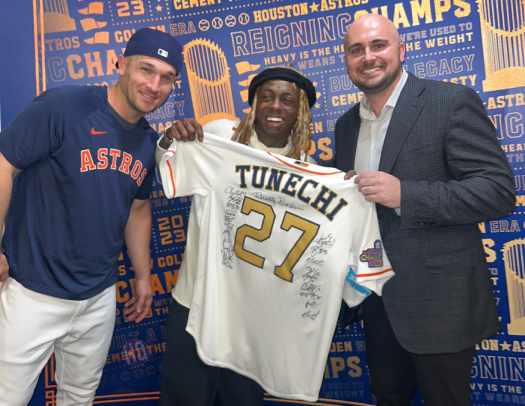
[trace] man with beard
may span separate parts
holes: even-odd
[[[152,300],[150,277],[150,255],[151,213],[149,197],[154,175],[154,149],[158,136],[142,116],[164,104],[182,67],[182,48],[172,36],[156,30],[140,29],[129,39],[124,56],[119,57],[117,67],[120,78],[113,88],[68,86],[47,91],[38,97],[3,130],[0,136],[0,224],[7,224],[0,256],[0,282],[2,286],[0,312],[0,406],[26,405],[30,399],[41,371],[53,352],[55,356],[57,391],[57,405],[91,405],[104,367],[114,327],[116,308],[115,288],[118,259],[125,239],[135,274],[135,293],[125,306],[126,318],[139,322],[148,314]]]
[[[345,172],[353,168],[359,175],[354,179],[367,201],[376,203],[382,240],[396,276],[385,284],[382,298],[373,294],[362,303],[366,348],[372,391],[379,405],[410,405],[418,384],[426,405],[470,405],[470,375],[476,343],[496,333],[500,329],[492,284],[477,224],[508,214],[515,207],[515,192],[511,171],[497,139],[496,132],[477,93],[466,86],[419,79],[402,69],[406,50],[394,25],[384,17],[372,14],[361,17],[349,27],[344,42],[347,72],[351,80],[364,94],[363,100],[340,118],[335,128],[336,154],[334,165]]]
[[[202,141],[204,131],[262,150],[304,161],[315,163],[306,153],[311,136],[310,127],[311,116],[310,109],[316,99],[315,88],[310,80],[291,68],[266,68],[252,79],[249,88],[249,103],[253,110],[240,122],[224,119],[211,122],[202,127],[194,118],[180,120],[167,130],[165,136],[160,139],[156,159],[158,164],[174,138],[179,141],[193,141],[196,137]],[[262,405],[264,390],[253,380],[226,368],[210,366],[201,361],[197,352],[195,340],[186,330],[196,270],[195,264],[188,263],[188,258],[194,258],[199,231],[195,211],[195,205],[200,205],[200,197],[195,195],[190,215],[186,253],[173,294],[174,299],[167,324],[167,347],[163,369],[162,386],[159,406],[187,405],[202,406],[224,405],[235,406],[249,406]]]

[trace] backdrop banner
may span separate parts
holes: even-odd
[[[344,61],[343,39],[348,25],[364,14],[375,13],[391,19],[399,29],[407,48],[406,69],[418,77],[464,84],[478,92],[496,129],[502,147],[514,171],[518,194],[516,210],[507,217],[479,225],[497,299],[502,329],[500,333],[480,343],[472,371],[472,405],[525,405],[525,233],[525,161],[524,157],[525,73],[525,2],[520,0],[406,0],[395,2],[384,0],[61,0],[12,0],[2,2],[0,9],[0,28],[2,36],[0,74],[0,130],[35,97],[47,89],[65,85],[112,86],[118,79],[115,63],[133,32],[144,26],[171,33],[184,47],[185,65],[166,104],[145,117],[159,134],[172,123],[185,117],[194,117],[202,124],[221,118],[243,118],[250,110],[247,102],[250,79],[265,68],[292,64],[314,82],[318,98],[312,109],[312,140],[309,153],[316,159],[330,160],[334,153],[333,132],[337,118],[361,100],[363,94],[348,79]],[[184,257],[187,223],[191,198],[166,199],[158,172],[151,196],[153,216],[151,263],[154,298],[151,313],[142,323],[129,322],[123,314],[123,305],[131,297],[134,287],[134,275],[125,246],[119,260],[119,280],[117,286],[117,323],[103,376],[95,404],[157,405],[166,343],[165,325],[179,268]],[[358,323],[343,332],[338,325],[326,364],[320,402],[329,405],[373,405],[368,375],[362,326]],[[42,374],[30,405],[55,406],[54,366],[52,358]],[[265,396],[267,405],[298,403]],[[423,404],[418,394],[414,404]]]

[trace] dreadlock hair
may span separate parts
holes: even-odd
[[[310,146],[311,136],[310,126],[311,116],[307,94],[304,90],[299,88],[300,92],[299,102],[299,106],[295,123],[292,132],[292,149],[286,156],[299,160],[301,159],[301,152],[304,152],[304,159],[306,162],[307,152]],[[253,130],[256,116],[258,88],[253,99],[251,112],[240,122],[231,139],[233,141],[248,145],[249,141],[253,134]],[[292,83],[294,90],[298,88],[296,84]]]

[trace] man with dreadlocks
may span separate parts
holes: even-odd
[[[314,159],[309,158],[306,152],[309,147],[311,137],[310,126],[311,116],[310,109],[316,101],[316,94],[314,86],[310,80],[292,68],[277,67],[266,69],[254,77],[250,84],[248,101],[253,110],[240,122],[226,119],[213,121],[201,127],[194,118],[185,118],[177,122],[165,132],[164,136],[160,138],[157,150],[157,164],[174,139],[181,141],[191,141],[196,137],[202,142],[203,132],[211,133],[259,149],[276,153],[296,159],[308,160],[314,164]]]
[[[316,100],[315,88],[310,80],[291,68],[278,67],[266,69],[253,78],[249,87],[249,104],[253,109],[241,122],[224,119],[211,122],[202,127],[193,118],[181,120],[168,129],[159,141],[156,156],[157,164],[174,139],[181,141],[203,140],[203,132],[211,133],[254,148],[313,163],[316,163],[307,153],[311,137],[310,125],[311,117],[310,109]],[[185,331],[193,289],[192,265],[184,261],[180,270],[177,284],[172,293],[174,298],[167,324],[167,348],[164,359],[160,406],[187,405],[201,406],[218,404],[231,406],[240,405],[245,406],[262,405],[264,391],[255,381],[226,368],[208,366],[199,358],[193,337]],[[186,250],[197,249],[188,243]],[[191,220],[188,228],[192,228]]]

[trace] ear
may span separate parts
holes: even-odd
[[[121,54],[118,58],[118,71],[119,75],[123,75],[125,71],[127,61],[125,57],[122,55]]]
[[[399,45],[399,55],[400,61],[402,64],[405,60],[405,58],[406,50],[405,45],[402,41]]]

